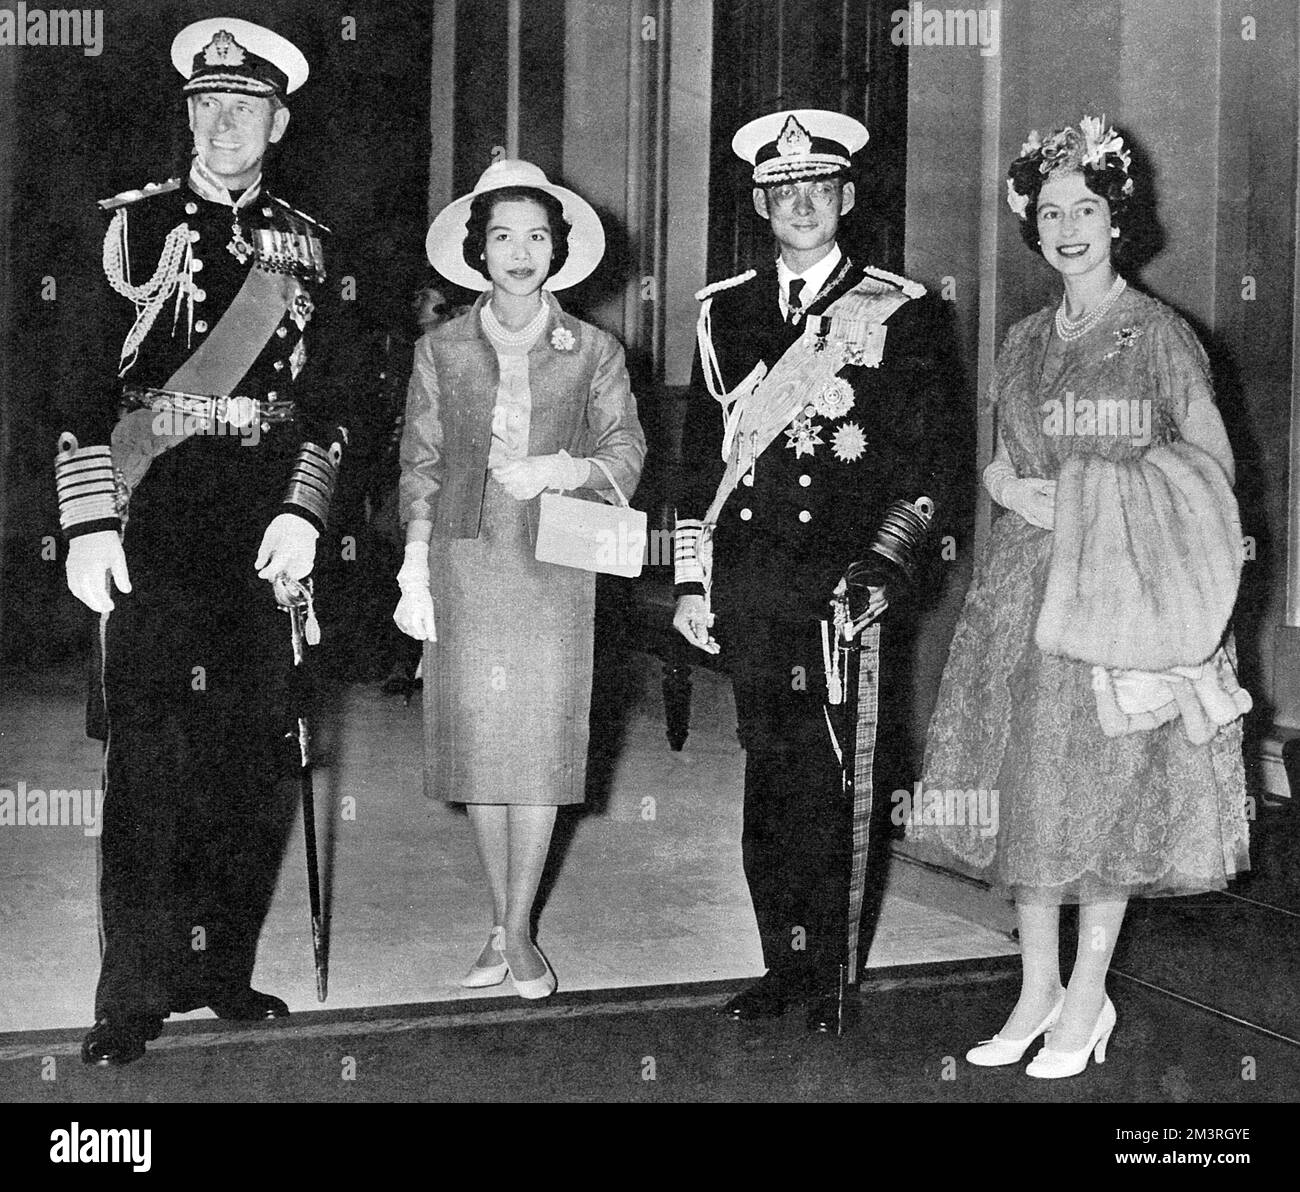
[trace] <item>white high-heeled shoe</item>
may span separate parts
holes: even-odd
[[[542,999],[551,995],[557,987],[557,979],[547,960],[535,943],[531,944],[542,960],[545,967],[544,973],[538,977],[521,980],[515,977],[511,970],[510,977],[516,993],[523,998],[533,1000]]]
[[[1007,1039],[998,1035],[975,1046],[966,1053],[965,1059],[975,1066],[1001,1066],[1017,1063],[1034,1040],[1052,1028],[1058,1019],[1063,1007],[1065,994],[1063,990],[1049,1013],[1032,1033],[1020,1039]]]
[[[1107,996],[1090,1037],[1085,1046],[1073,1051],[1059,1051],[1045,1045],[1027,1067],[1026,1074],[1032,1077],[1052,1079],[1077,1075],[1085,1069],[1090,1051],[1098,1064],[1105,1063],[1107,1043],[1116,1023],[1116,1014],[1113,1004]]]
[[[498,958],[496,963],[489,965],[475,964],[460,982],[461,986],[467,988],[484,988],[494,986],[503,982],[508,974],[508,966],[503,952],[504,928],[500,926],[494,926],[489,937],[489,945]]]

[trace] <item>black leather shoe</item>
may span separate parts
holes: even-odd
[[[833,994],[814,998],[807,1006],[806,1026],[809,1032],[834,1035],[839,1035],[841,1031],[840,1004],[838,997]]]
[[[146,1054],[146,1042],[158,1038],[162,1032],[163,1022],[160,1017],[143,1017],[105,1018],[99,1020],[83,1039],[81,1056],[84,1063],[100,1066],[121,1066],[141,1058]]]
[[[728,1001],[719,1011],[725,1016],[737,1021],[750,1021],[781,1017],[788,1007],[790,999],[785,989],[769,977],[765,977]]]
[[[285,1002],[276,997],[249,988],[207,1004],[220,1019],[241,1021],[256,1021],[287,1017],[290,1012]]]

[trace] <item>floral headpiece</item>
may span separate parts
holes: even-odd
[[[1013,168],[1024,163],[1036,162],[1042,175],[1093,168],[1118,167],[1127,175],[1131,161],[1130,152],[1114,128],[1105,128],[1104,118],[1084,116],[1077,127],[1070,126],[1057,130],[1044,141],[1034,129],[1022,146]],[[1007,201],[1013,212],[1022,220],[1026,218],[1029,196],[1016,189],[1013,175],[1007,178]],[[1120,191],[1126,198],[1133,193],[1134,185],[1132,178],[1127,177]]]

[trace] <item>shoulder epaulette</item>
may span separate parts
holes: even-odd
[[[267,197],[294,215],[304,220],[308,223],[326,233],[331,233],[331,229],[318,220],[295,208],[274,194],[268,194]]]
[[[148,183],[144,188],[128,190],[108,198],[97,201],[102,210],[108,211],[123,207],[143,199],[174,191],[181,187],[181,179],[177,177],[161,183]]]
[[[896,286],[904,292],[909,299],[916,299],[925,295],[927,291],[923,285],[900,275],[868,265],[863,267],[863,272],[879,280],[886,281]]]
[[[727,279],[720,280],[710,284],[695,293],[695,300],[700,301],[721,291],[741,285],[757,276],[757,270],[751,268],[743,273]]]

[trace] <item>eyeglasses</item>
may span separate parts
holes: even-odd
[[[767,192],[769,199],[778,210],[788,210],[793,207],[800,196],[809,201],[816,208],[825,210],[839,203],[841,188],[839,182],[832,180],[823,180],[797,184],[785,183],[768,187]]]

